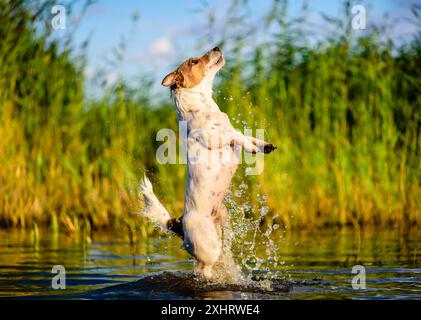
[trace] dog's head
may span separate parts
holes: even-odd
[[[171,86],[172,89],[184,88],[185,89],[190,89],[204,83],[211,84],[216,74],[222,67],[225,63],[224,57],[221,50],[217,47],[216,47],[198,58],[191,58],[185,61],[174,71],[169,74],[163,79],[162,84],[164,86]]]

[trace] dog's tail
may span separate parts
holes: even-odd
[[[153,191],[152,185],[149,179],[145,175],[143,179],[141,180],[140,185],[140,191],[142,195],[143,193],[145,206],[143,213],[141,211],[141,215],[146,217],[150,219],[155,223],[159,224],[163,229],[168,230],[168,224],[172,218],[168,212],[159,201],[155,195]]]

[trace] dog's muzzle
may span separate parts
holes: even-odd
[[[217,66],[222,67],[222,66],[225,62],[223,54],[219,47],[216,47],[209,51],[209,56],[211,61],[211,65],[213,66]]]

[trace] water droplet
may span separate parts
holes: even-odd
[[[261,208],[260,213],[261,216],[264,216],[268,213],[269,209],[267,206],[265,206]]]

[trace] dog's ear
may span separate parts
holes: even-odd
[[[161,84],[166,87],[171,86],[176,83],[177,76],[177,72],[175,71],[169,74],[163,79]]]

